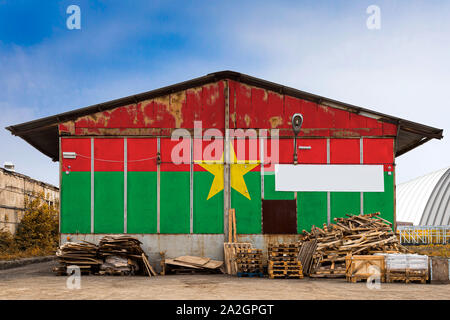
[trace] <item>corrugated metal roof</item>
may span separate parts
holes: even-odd
[[[397,212],[396,213],[397,221],[406,222],[411,222],[415,225],[450,225],[450,166],[415,179],[405,183],[399,184],[396,189]]]

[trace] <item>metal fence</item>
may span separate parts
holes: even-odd
[[[398,226],[397,229],[400,234],[400,242],[403,244],[445,244],[450,243],[450,226]]]

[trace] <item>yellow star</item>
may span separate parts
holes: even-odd
[[[231,157],[230,170],[231,182],[231,187],[251,201],[251,198],[244,180],[244,175],[256,167],[261,163],[257,160],[237,160],[237,158],[232,144],[230,142]],[[207,199],[208,200],[221,191],[224,187],[224,182],[223,178],[224,170],[224,156],[223,152],[220,161],[194,161],[209,172],[215,176],[211,186]]]

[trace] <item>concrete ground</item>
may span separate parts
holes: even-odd
[[[225,275],[171,275],[148,278],[143,276],[124,277],[114,276],[81,276],[81,289],[75,290],[66,288],[67,277],[54,275],[51,270],[57,262],[51,261],[5,270],[0,270],[0,299],[162,299],[166,300],[175,299],[189,300],[194,299],[217,299],[222,300],[231,299],[235,300],[248,299],[260,300],[273,299],[374,299],[450,299],[450,285],[412,284],[388,284],[382,283],[380,289],[368,289],[365,283],[348,283],[343,279],[306,279],[297,280],[258,278],[241,278]]]

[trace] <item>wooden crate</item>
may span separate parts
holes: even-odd
[[[385,282],[386,269],[385,268],[385,260],[384,256],[364,255],[358,255],[350,256],[350,255],[345,258],[346,270],[346,276],[347,282],[355,282],[363,280],[367,280],[371,276],[375,275],[371,269],[375,268],[379,270],[380,281]]]

